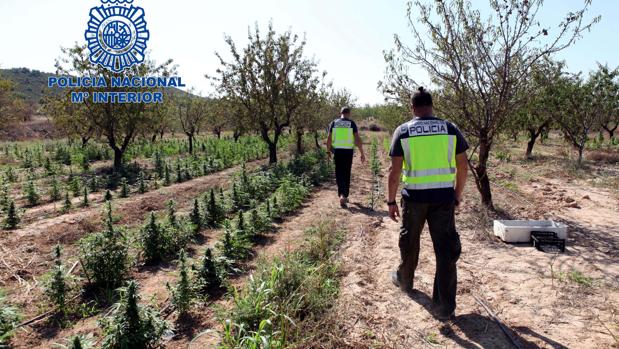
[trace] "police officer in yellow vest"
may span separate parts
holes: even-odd
[[[361,161],[365,164],[365,156],[362,141],[359,135],[356,123],[350,119],[351,110],[348,106],[341,109],[341,117],[331,122],[329,126],[327,144],[328,151],[334,155],[334,158],[339,200],[342,207],[347,207],[350,185],[352,165],[355,145],[359,148],[361,155]]]
[[[414,275],[418,262],[420,243],[420,235],[427,220],[436,258],[436,269],[432,297],[439,319],[445,320],[454,316],[456,306],[457,272],[456,264],[461,252],[461,246],[455,223],[455,209],[461,202],[467,175],[467,161],[466,152],[468,145],[458,128],[449,122],[434,117],[432,96],[421,87],[412,98],[413,119],[397,128],[393,136],[390,152],[392,163],[388,185],[388,205],[390,218],[396,221],[400,214],[396,199],[400,181],[404,184],[401,193],[402,218],[399,241],[401,260],[398,270],[391,275],[392,282],[406,292],[412,291]]]

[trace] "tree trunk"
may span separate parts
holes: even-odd
[[[314,131],[314,135],[315,145],[318,150],[321,150],[321,147],[319,143],[319,135],[317,131]]]
[[[269,142],[271,141],[267,142],[269,150],[269,164],[273,164],[277,163],[277,145],[273,142]]]
[[[297,129],[296,132],[296,151],[298,155],[300,155],[304,154],[304,144],[303,146],[304,141],[303,137],[304,133],[302,129]]]
[[[491,144],[486,135],[482,135],[480,138],[479,159],[477,166],[475,166],[474,170],[476,175],[475,178],[479,193],[480,193],[483,205],[490,210],[494,210],[492,198],[491,187],[489,179],[487,172],[487,164],[490,154]]]
[[[123,157],[124,153],[121,149],[117,147],[113,147],[114,153],[114,172],[121,172],[123,167]]]
[[[194,146],[194,138],[193,134],[189,134],[189,133],[187,134],[189,145],[189,153],[192,154],[193,154]]]
[[[577,164],[579,168],[580,167],[582,166],[583,158],[583,147],[579,147],[578,150],[578,160]]]
[[[609,125],[604,125],[603,123],[602,127],[605,131],[606,130],[609,135],[609,138],[612,142],[612,138],[613,140],[615,130],[618,128],[619,124],[617,124],[612,128],[611,129]]]
[[[529,130],[528,128],[529,136],[530,138],[528,144],[527,142],[527,147],[525,155],[526,159],[532,159],[532,151],[535,144],[536,140],[539,135],[534,129],[530,128]]]

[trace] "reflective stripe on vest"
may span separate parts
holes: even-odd
[[[334,127],[332,134],[332,147],[336,149],[354,149],[354,142],[353,129],[349,127]]]
[[[402,176],[402,181],[406,189],[413,190],[438,189],[441,188],[453,188],[455,183],[456,176],[455,151],[457,139],[455,135],[441,134],[424,136],[415,136],[401,139],[401,143],[404,153],[404,160]]]

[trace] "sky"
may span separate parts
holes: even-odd
[[[144,7],[151,37],[147,45],[152,57],[160,62],[172,57],[184,82],[205,94],[213,91],[211,84],[203,75],[214,73],[219,64],[214,52],[228,52],[223,35],[230,35],[240,47],[246,43],[248,28],[257,23],[264,29],[271,19],[277,31],[291,29],[295,33],[306,36],[307,42],[306,53],[318,60],[320,70],[325,70],[336,88],[348,88],[357,98],[358,104],[379,103],[384,99],[376,85],[383,77],[385,65],[382,51],[392,49],[394,33],[400,35],[405,39],[410,38],[406,16],[406,2],[401,0],[229,0],[223,1],[207,0],[135,0],[134,5]],[[0,0],[0,69],[24,67],[54,73],[54,60],[60,56],[60,48],[85,43],[84,34],[89,17],[89,9],[102,3],[98,0]],[[619,32],[619,0],[594,0],[588,17],[601,14],[602,20],[577,43],[559,54],[557,58],[566,60],[569,70],[588,72],[596,67],[596,62],[607,63],[612,67],[619,66],[619,50],[616,45]],[[583,0],[546,0],[540,19],[545,23],[558,23],[567,11],[582,6]],[[420,68],[413,67],[410,73],[426,76]],[[483,6],[488,1],[472,0],[473,6]]]

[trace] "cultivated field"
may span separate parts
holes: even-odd
[[[129,259],[127,278],[138,281],[141,303],[150,307],[174,329],[163,331],[163,345],[168,348],[194,348],[215,347],[241,328],[227,328],[226,319],[246,324],[248,332],[256,325],[268,333],[269,329],[249,319],[268,319],[272,310],[290,317],[288,332],[297,347],[370,348],[462,347],[509,348],[513,345],[491,316],[499,317],[518,346],[530,348],[608,348],[617,346],[619,287],[617,163],[589,161],[584,169],[570,170],[561,139],[553,137],[537,148],[535,160],[521,160],[522,142],[503,141],[490,169],[498,213],[489,214],[480,206],[473,182],[468,187],[465,204],[457,214],[458,226],[463,242],[463,254],[459,263],[459,285],[457,319],[443,324],[432,317],[430,297],[435,264],[429,234],[423,234],[420,265],[413,296],[404,295],[390,284],[389,273],[398,263],[398,225],[387,218],[381,195],[388,160],[382,146],[386,133],[368,133],[366,147],[373,149],[372,166],[355,161],[353,175],[354,189],[350,209],[340,209],[328,159],[319,154],[294,159],[287,155],[276,169],[263,168],[264,160],[252,160],[243,164],[236,162],[168,184],[155,173],[148,181],[148,190],[140,194],[139,181],[129,186],[131,194],[122,199],[118,190],[113,191],[111,225],[121,233]],[[21,314],[21,323],[33,319],[16,330],[9,344],[16,348],[47,348],[80,334],[85,341],[100,346],[104,335],[102,319],[113,316],[115,293],[99,291],[89,269],[85,247],[87,237],[107,229],[102,194],[91,194],[90,206],[81,208],[78,198],[69,212],[58,212],[51,203],[27,209],[17,230],[2,232],[1,282],[8,302]],[[570,237],[565,254],[542,253],[528,246],[503,244],[491,235],[492,216],[529,219],[552,218],[568,224]],[[180,317],[177,302],[173,301],[181,268],[177,253],[185,250],[191,285],[204,284],[200,277],[206,248],[212,248],[213,255],[228,258],[218,262],[227,272],[220,287],[205,287],[205,293],[194,298]],[[44,292],[48,270],[53,270],[52,250],[57,243],[63,246],[62,260],[66,273],[80,278],[66,297],[66,315],[59,315]],[[297,281],[305,296],[318,297],[295,307],[280,304],[292,299],[268,296],[259,301],[262,288],[281,291],[279,284],[260,283],[274,264],[288,282]],[[174,243],[157,256],[146,248],[145,231],[151,211],[162,229],[174,234]],[[222,225],[209,220],[211,188],[223,220],[226,216],[232,221]],[[304,253],[317,249],[326,253],[311,264]],[[146,173],[153,166],[148,158],[135,156]],[[194,199],[198,199],[199,224],[194,221]],[[302,273],[305,262],[310,273],[298,275],[288,269]],[[169,154],[164,163],[174,161],[176,154]],[[165,203],[174,200],[174,213]],[[247,338],[260,335],[260,331],[247,333]],[[373,194],[376,210],[370,209]]]

